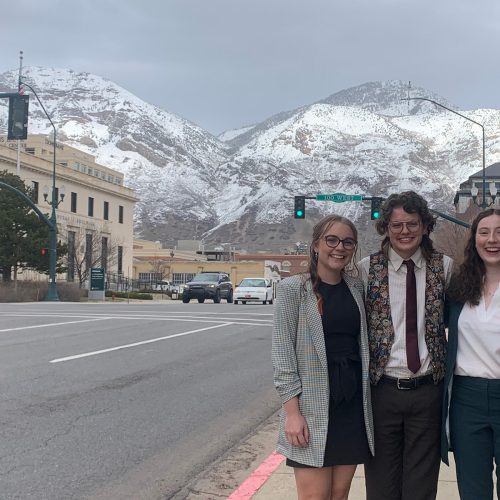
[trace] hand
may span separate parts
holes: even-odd
[[[299,413],[294,413],[286,416],[285,421],[285,435],[288,442],[294,446],[300,447],[304,448],[308,446],[309,442],[309,431],[307,423],[305,418]]]

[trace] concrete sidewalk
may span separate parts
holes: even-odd
[[[297,497],[296,493],[293,469],[285,465],[285,460],[281,464],[256,493],[252,496],[252,500],[292,500]],[[439,478],[437,500],[459,500],[458,491],[456,481],[455,468],[452,455],[450,453],[450,468],[442,463]],[[364,477],[364,471],[362,466],[358,466],[352,484],[351,490],[349,496],[349,500],[366,500]]]

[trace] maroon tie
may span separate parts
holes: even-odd
[[[407,364],[409,369],[415,374],[421,367],[419,354],[418,343],[417,314],[416,287],[416,282],[414,270],[414,263],[411,259],[403,262],[407,265],[406,286],[406,344]]]

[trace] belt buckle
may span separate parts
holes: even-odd
[[[417,386],[414,385],[413,387],[408,386],[406,387],[400,385],[401,380],[402,381],[410,383],[412,379],[408,378],[398,378],[396,382],[397,382],[397,389],[402,390],[410,390]]]

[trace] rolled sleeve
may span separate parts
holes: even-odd
[[[274,385],[283,404],[292,398],[299,395],[302,391],[302,384],[298,371],[298,367],[296,351],[296,345],[300,300],[300,290],[293,281],[284,280],[278,285],[276,303],[274,315],[272,342],[272,358],[274,374]]]

